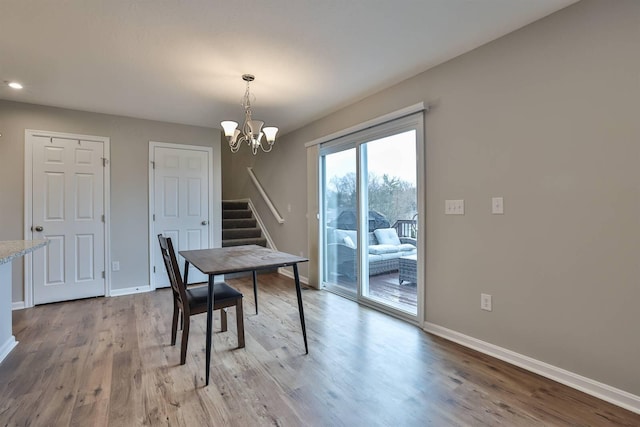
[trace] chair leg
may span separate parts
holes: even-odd
[[[237,328],[238,344],[238,348],[245,348],[244,328],[243,313],[243,309],[242,298],[238,298],[236,301],[236,312]]]
[[[186,355],[188,343],[188,339],[190,326],[190,318],[184,314],[184,310],[183,312],[184,322],[181,341],[181,360],[180,364],[183,365],[186,363]]]
[[[222,308],[221,310],[220,308],[221,322],[221,332],[226,332],[228,328],[227,321],[227,312],[226,308]]]
[[[180,311],[175,301],[174,300],[174,305],[172,323],[171,341],[171,345],[174,346],[176,342],[177,329],[178,317],[180,313]]]

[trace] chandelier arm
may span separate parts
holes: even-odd
[[[260,146],[261,147],[263,152],[267,153],[271,151],[273,147],[273,144],[269,143],[268,146],[270,148],[266,149],[264,148],[264,144],[261,143]]]
[[[230,149],[232,153],[237,153],[240,147],[240,145],[236,143],[236,144],[230,142]]]

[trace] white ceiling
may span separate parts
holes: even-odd
[[[224,119],[242,120],[242,108],[239,104],[245,87],[240,75],[250,72],[257,77],[250,90],[256,98],[253,105],[254,118],[279,127],[285,133],[510,32],[577,1],[572,0],[179,0],[0,0],[0,82],[17,80],[25,86],[18,92],[0,83],[0,98],[39,104],[187,124],[215,127]]]

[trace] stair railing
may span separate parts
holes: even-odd
[[[252,167],[247,167],[247,170],[252,181],[256,187],[259,193],[262,197],[265,203],[266,203],[274,217],[279,224],[283,224],[285,221],[283,217],[279,213],[274,205],[264,190],[264,189],[258,180],[253,171]]]

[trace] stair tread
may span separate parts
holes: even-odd
[[[222,215],[223,213],[223,219],[235,219],[252,218],[253,214],[251,210],[247,209],[230,209],[226,210],[223,210]]]
[[[258,238],[262,237],[262,231],[259,229],[249,229],[240,228],[234,229],[223,230],[222,235],[223,240],[237,239],[248,238]]]
[[[257,220],[254,218],[242,218],[238,219],[222,219],[222,226],[223,230],[226,229],[249,228],[254,228],[257,224]]]
[[[233,235],[244,234],[242,233],[250,234],[261,233],[261,228],[257,227],[243,227],[241,228],[233,228],[223,229],[223,234]],[[254,236],[247,236],[250,237],[254,237]],[[260,236],[256,236],[255,237],[259,237]]]
[[[247,202],[238,202],[228,201],[224,201],[223,200],[222,205],[223,210],[247,209],[249,209],[248,204]]]
[[[266,238],[263,237],[259,238],[252,238],[230,239],[223,239],[222,244],[223,247],[236,246],[245,245],[249,245],[254,244],[266,247],[266,242],[267,244]]]

